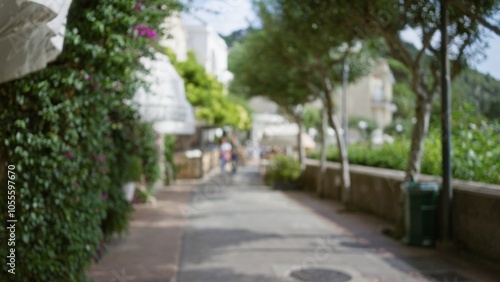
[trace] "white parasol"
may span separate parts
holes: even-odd
[[[297,146],[298,140],[298,134],[299,130],[297,124],[283,124],[281,125],[275,125],[266,127],[260,140],[260,144],[266,146]],[[307,134],[303,132],[301,136],[302,145],[308,149],[315,149],[315,143],[313,139]]]
[[[71,0],[0,0],[0,83],[19,78],[32,72],[40,70],[46,67],[47,63],[53,61],[62,52],[66,22]]]
[[[154,61],[148,58],[142,58],[141,62],[149,72],[144,78],[148,85],[146,88],[140,88],[132,99],[144,121],[153,122],[153,126],[156,131],[161,134],[179,134],[186,135],[193,134],[195,130],[194,110],[187,100],[183,80],[176,71],[167,56],[156,52]]]

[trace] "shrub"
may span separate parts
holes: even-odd
[[[289,182],[297,180],[299,178],[301,171],[300,163],[296,160],[291,157],[281,155],[277,155],[272,161],[268,171],[268,175],[269,179],[274,181]]]
[[[168,185],[176,179],[176,174],[177,170],[174,159],[175,140],[174,136],[170,135],[166,135],[164,138],[165,158],[165,167],[166,165],[165,174],[166,172],[165,179],[165,185]]]
[[[132,156],[128,158],[126,169],[126,182],[140,182],[143,170],[142,167],[142,162],[140,158],[136,156]]]
[[[157,135],[153,128],[151,124],[145,123],[137,125],[137,131],[135,136],[136,144],[136,151],[141,160],[142,170],[146,183],[151,184],[155,183],[159,179],[160,175],[159,161],[158,150],[156,143],[156,139]]]
[[[371,136],[372,132],[376,129],[378,128],[377,122],[374,119],[362,117],[358,117],[354,116],[349,118],[348,123],[349,128],[355,128],[353,129],[361,130],[359,126],[360,121],[361,122],[365,122],[367,127],[366,126],[366,131],[367,137]]]

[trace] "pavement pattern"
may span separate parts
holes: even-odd
[[[240,169],[236,174],[218,173],[200,182],[184,182],[159,192],[157,206],[139,209],[133,219],[129,236],[122,239],[117,246],[111,246],[109,253],[101,263],[93,266],[88,276],[99,281],[134,281],[151,282],[155,281],[200,282],[250,282],[301,281],[327,282],[346,281],[433,281],[454,282],[477,281],[500,281],[500,272],[493,267],[453,251],[409,247],[381,234],[380,229],[388,224],[381,220],[362,213],[344,213],[339,205],[332,201],[322,200],[306,193],[273,190],[262,183],[257,167],[249,166]],[[120,280],[113,274],[112,270],[124,270],[127,277]]]

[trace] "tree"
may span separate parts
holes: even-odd
[[[242,29],[234,31],[232,33],[226,36],[222,36],[226,43],[229,48],[233,48],[236,43],[243,41],[244,37],[245,38],[249,31],[249,29]]]
[[[412,90],[416,96],[416,107],[415,111],[416,123],[412,135],[412,143],[406,171],[406,179],[416,178],[420,171],[420,166],[423,150],[424,140],[428,132],[431,112],[434,99],[440,91],[440,78],[441,74],[439,65],[440,42],[432,40],[438,32],[440,22],[438,5],[432,1],[407,1],[403,3],[390,3],[386,1],[378,1],[372,2],[364,1],[358,2],[358,6],[351,5],[350,11],[361,9],[354,17],[358,20],[360,24],[370,22],[372,27],[371,34],[358,32],[359,36],[373,36],[374,33],[382,37],[386,41],[391,56],[406,66],[410,72]],[[468,61],[482,44],[482,33],[478,22],[469,20],[461,10],[450,7],[449,15],[449,42],[450,58],[452,62],[451,75],[453,79],[466,66]],[[419,30],[421,35],[420,40],[422,45],[415,51],[411,51],[400,36],[401,31],[407,27]],[[379,11],[386,11],[385,16]],[[374,9],[380,9],[377,13]]]
[[[456,0],[447,0],[451,5],[463,12],[466,17],[471,21],[476,21],[488,29],[492,31],[498,35],[500,35],[500,21],[497,13],[500,8],[500,1],[495,0],[485,1],[478,1]],[[496,19],[493,18],[496,16]]]
[[[230,64],[230,70],[235,73],[235,77],[231,87],[232,92],[243,94],[248,97],[263,96],[277,103],[286,115],[292,118],[299,128],[298,139],[299,162],[301,163],[301,167],[304,168],[305,154],[303,148],[301,136],[304,130],[302,115],[304,104],[310,101],[313,97],[305,85],[300,83],[300,78],[303,74],[300,68],[290,68],[285,61],[287,58],[283,56],[283,42],[279,30],[271,26],[264,26],[262,30],[256,30],[251,32],[241,44],[237,45],[231,55]]]
[[[404,1],[373,0],[357,1],[343,1],[339,0],[321,1],[321,5],[314,1],[307,1],[291,0],[287,2],[297,10],[306,11],[311,19],[323,21],[322,24],[332,27],[328,34],[334,34],[336,28],[340,28],[346,33],[351,33],[362,39],[382,38],[386,44],[390,56],[405,66],[410,72],[411,89],[415,96],[416,101],[415,116],[417,121],[412,134],[412,143],[406,173],[406,179],[416,178],[420,171],[420,165],[423,151],[424,139],[428,132],[431,109],[435,97],[440,89],[439,40],[433,40],[438,33],[440,20],[437,1],[410,0]],[[455,7],[450,7],[449,18],[449,47],[452,64],[451,73],[452,77],[456,76],[463,68],[467,62],[482,46],[482,34],[479,22],[471,20],[464,11]],[[401,32],[408,28],[416,30],[420,33],[421,46],[415,50],[411,50],[401,36]],[[491,15],[493,10],[498,11],[498,1],[486,1],[481,3],[481,9],[475,10],[483,15]]]
[[[360,52],[352,54],[351,50],[353,46],[358,46],[359,42],[350,33],[346,33],[335,25],[330,25],[330,19],[326,17],[330,11],[335,11],[337,20],[348,18],[348,15],[330,3],[322,1],[314,1],[314,8],[319,14],[313,15],[310,10],[304,7],[299,0],[279,0],[270,2],[260,1],[260,10],[263,26],[279,26],[283,46],[282,53],[287,59],[288,64],[301,69],[304,75],[300,77],[300,82],[304,85],[322,101],[329,125],[336,132],[336,139],[341,161],[343,197],[343,201],[347,206],[349,202],[350,178],[348,157],[345,143],[340,133],[341,125],[335,114],[335,107],[333,97],[337,82],[342,81],[342,68],[344,63],[348,63],[350,67],[350,79],[355,80],[367,71],[369,66],[368,52],[370,44],[363,44]],[[322,182],[322,175],[318,182]]]
[[[476,113],[492,120],[500,120],[500,81],[499,81],[488,75],[484,75],[474,70],[467,69],[457,76],[452,85],[453,93],[456,98],[453,102],[453,108],[459,110],[462,105],[463,107],[463,101],[468,101],[474,108]]]
[[[224,95],[223,85],[216,80],[216,78],[207,73],[203,67],[197,63],[195,55],[192,51],[188,52],[188,59],[184,62],[178,62],[175,57],[172,51],[166,49],[165,52],[169,57],[172,63],[180,75],[184,80],[186,91],[186,95],[188,100],[196,109],[195,117],[212,125],[222,126],[229,125],[241,130],[246,130],[250,128],[251,122],[250,115],[247,109],[235,99],[230,99]]]

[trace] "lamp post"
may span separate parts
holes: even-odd
[[[442,238],[444,242],[451,240],[451,214],[453,194],[453,190],[451,186],[452,175],[451,166],[451,130],[450,113],[451,109],[450,104],[451,96],[450,77],[448,51],[448,32],[447,34],[448,21],[447,0],[440,0],[440,14],[441,22],[440,26],[441,34],[441,52],[440,56],[441,62],[441,105],[442,127],[442,173],[443,177],[442,206],[441,222],[442,226]]]
[[[398,137],[402,137],[401,136],[403,130],[403,126],[401,124],[397,124],[395,130],[396,128],[397,134],[398,132]]]
[[[368,123],[362,120],[363,121],[359,121],[358,125],[359,127],[362,131],[362,137],[363,141],[367,141],[364,139],[368,139],[366,137],[366,130],[368,126]]]

